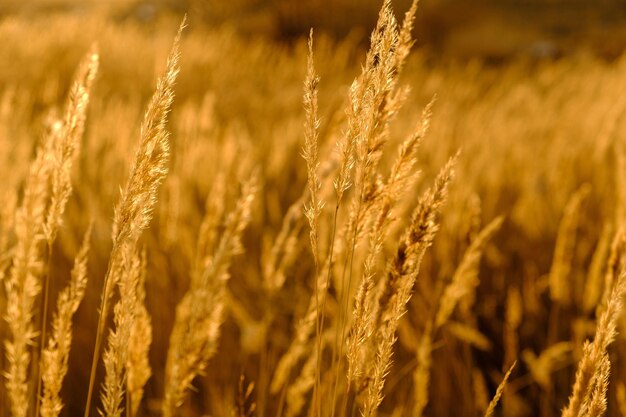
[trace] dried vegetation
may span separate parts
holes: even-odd
[[[352,64],[360,49],[348,41],[339,45],[311,32],[309,39],[289,48],[262,41],[246,43],[227,30],[186,29],[184,20],[176,36],[162,29],[149,36],[136,26],[92,18],[53,17],[27,24],[19,19],[0,21],[1,53],[17,64],[0,67],[0,154],[4,175],[0,190],[0,265],[3,350],[0,416],[25,417],[100,414],[104,416],[340,416],[412,415],[597,416],[626,410],[624,346],[622,305],[626,290],[625,247],[626,172],[623,137],[623,62],[605,64],[583,56],[547,63],[512,63],[496,69],[475,63],[462,68],[452,64],[430,67],[420,54],[410,57],[417,2],[398,20],[388,0],[384,2],[360,71]],[[79,51],[85,54],[69,84],[67,75]],[[161,74],[152,90],[153,73]]]

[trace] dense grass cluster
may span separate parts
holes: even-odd
[[[424,416],[437,415],[582,416],[626,414],[626,395],[622,304],[626,287],[626,172],[624,132],[623,62],[604,63],[583,55],[550,62],[512,62],[495,68],[480,64],[433,63],[423,54],[410,55],[417,2],[399,19],[385,0],[365,53],[352,41],[337,43],[315,34],[291,46],[242,39],[227,29],[180,28],[175,38],[171,21],[148,28],[97,18],[50,17],[24,21],[17,18],[0,21],[0,59],[0,155],[3,177],[0,187],[0,258],[2,333],[0,416],[15,417],[75,415],[136,416]]]

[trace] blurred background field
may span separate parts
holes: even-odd
[[[420,5],[416,33],[421,47],[429,47],[436,56],[482,57],[497,60],[521,56],[552,57],[587,49],[603,57],[613,59],[622,53],[626,39],[626,9],[622,2],[611,0],[586,1],[582,0],[481,0],[470,2],[460,0],[428,0]],[[18,0],[4,0],[0,6],[0,15],[16,15],[28,18],[56,13],[67,13],[82,17],[94,12],[103,13],[116,22],[133,20],[150,25],[166,16],[188,14],[193,25],[214,28],[226,25],[245,35],[284,41],[306,34],[312,26],[319,31],[341,39],[350,34],[365,36],[376,21],[380,2],[372,0],[228,0],[105,0],[33,0],[26,2]],[[394,0],[395,10],[405,10],[411,2],[407,0]]]
[[[154,375],[148,383],[141,415],[157,415],[164,381],[163,368],[176,305],[185,293],[205,201],[220,180],[232,185],[254,166],[260,170],[261,190],[255,201],[252,221],[244,236],[245,255],[233,262],[226,321],[217,354],[191,399],[183,405],[184,415],[230,416],[237,401],[239,376],[255,382],[254,399],[260,417],[275,416],[280,399],[268,388],[278,361],[287,349],[311,295],[313,267],[306,223],[298,226],[291,259],[284,260],[285,287],[276,294],[267,289],[266,275],[271,250],[290,207],[306,188],[306,165],[300,157],[303,140],[302,86],[306,68],[306,34],[314,27],[314,56],[320,79],[320,148],[325,159],[344,128],[346,100],[351,82],[358,74],[381,3],[373,0],[188,0],[184,1],[2,0],[0,4],[0,156],[3,179],[0,191],[4,197],[21,188],[36,145],[60,113],[76,66],[92,44],[97,43],[102,63],[92,96],[84,143],[63,228],[56,245],[52,276],[66,277],[89,218],[95,219],[88,293],[77,315],[63,415],[81,415],[99,299],[110,248],[111,218],[138,136],[142,112],[163,66],[179,21],[187,12],[189,27],[183,35],[181,69],[170,124],[172,132],[172,164],[153,223],[143,240],[148,254],[147,304],[155,329],[151,359]],[[393,127],[383,166],[388,169],[398,144],[414,129],[426,104],[436,95],[431,127],[420,150],[420,183],[406,200],[413,203],[449,157],[461,149],[457,172],[434,245],[426,254],[414,296],[399,331],[399,342],[380,415],[411,415],[411,380],[418,338],[442,288],[451,278],[480,227],[503,214],[505,223],[484,251],[477,290],[451,318],[476,332],[469,336],[451,325],[436,336],[427,416],[480,415],[514,358],[519,362],[503,399],[503,416],[557,416],[566,403],[584,339],[592,336],[602,287],[591,289],[605,273],[611,239],[626,216],[626,56],[626,5],[618,1],[538,0],[420,0],[415,31],[417,41],[401,79],[411,92]],[[608,415],[624,415],[618,393],[626,376],[625,339],[622,332],[614,351]],[[549,277],[558,262],[567,263],[571,302],[562,306],[549,295]],[[573,196],[580,190],[590,190],[565,233],[561,225]],[[561,232],[573,243],[565,255],[554,253]],[[392,2],[399,20],[411,2],[399,0]],[[235,189],[228,187],[224,199],[232,206]],[[64,285],[64,279],[51,285],[55,295]],[[0,416],[9,416],[8,407],[0,407]],[[393,253],[392,238],[383,251]],[[328,223],[321,234],[329,237]]]

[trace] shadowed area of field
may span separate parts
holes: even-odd
[[[419,45],[431,48],[434,55],[440,55],[465,58],[482,57],[495,62],[516,57],[553,58],[587,49],[604,58],[612,59],[621,54],[626,43],[626,5],[616,0],[585,1],[579,0],[481,0],[470,2],[459,0],[422,0],[417,17],[416,33]],[[194,24],[211,27],[227,25],[244,35],[268,37],[278,40],[286,40],[305,35],[311,27],[340,39],[351,34],[363,38],[375,22],[381,1],[368,0],[236,0],[225,2],[221,0],[111,0],[104,2],[88,0],[35,0],[27,2],[7,0],[0,7],[0,14],[30,16],[54,13],[68,13],[80,15],[103,13],[115,21],[133,19],[149,25],[167,15],[181,15],[186,12]],[[395,10],[404,10],[410,5],[410,0],[393,0]]]

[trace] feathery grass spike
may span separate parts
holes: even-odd
[[[76,257],[71,274],[70,285],[60,293],[57,300],[57,310],[52,322],[52,332],[47,341],[46,347],[41,358],[41,375],[43,391],[40,408],[41,417],[58,417],[63,407],[63,402],[60,395],[63,382],[68,370],[68,364],[70,348],[72,341],[72,319],[78,308],[84,296],[87,284],[87,257],[89,249],[92,226],[90,226],[86,233],[81,247]]]
[[[489,404],[488,408],[485,412],[484,417],[492,417],[495,411],[495,409],[503,393],[510,376],[515,367],[518,362],[514,362],[509,369],[505,375],[502,381],[497,388],[496,393]]]
[[[89,416],[100,350],[108,315],[109,305],[115,285],[119,279],[125,264],[134,251],[141,232],[148,226],[156,200],[158,188],[167,174],[169,157],[169,133],[166,129],[167,118],[174,98],[173,88],[179,72],[180,41],[186,22],[186,17],[180,25],[171,51],[167,60],[165,73],[157,82],[156,90],[149,103],[142,122],[140,142],[130,169],[129,178],[121,193],[120,200],[115,209],[113,228],[113,246],[101,296],[101,302],[93,356],[84,416]],[[108,399],[112,402],[106,406],[111,410],[116,410],[114,395]],[[113,339],[112,344],[121,342]]]

